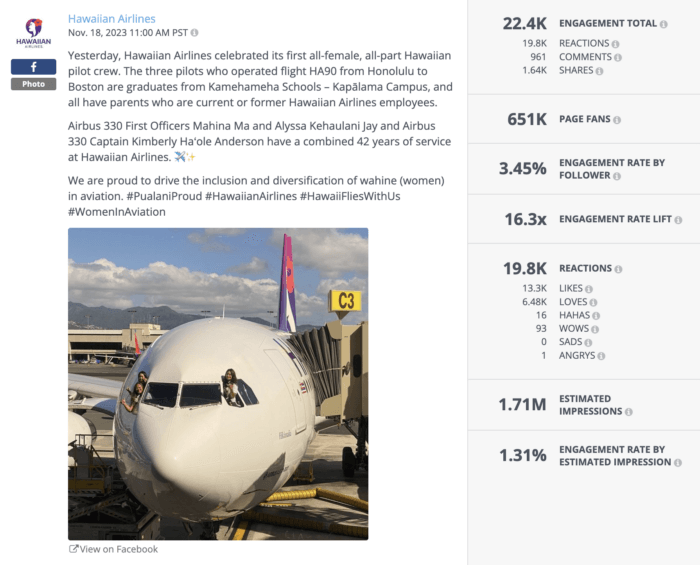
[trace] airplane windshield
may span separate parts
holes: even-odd
[[[239,392],[239,397],[242,398],[246,405],[251,405],[260,403],[259,402],[251,387],[245,383],[242,379],[238,379],[237,383]]]
[[[217,384],[187,384],[183,386],[180,401],[180,407],[192,407],[213,404],[220,404],[222,395],[220,386]]]
[[[178,383],[149,383],[142,401],[143,403],[163,407],[174,407],[176,403],[178,388]]]

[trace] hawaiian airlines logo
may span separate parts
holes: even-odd
[[[29,19],[26,24],[26,28],[27,32],[32,36],[30,37],[35,37],[41,32],[42,26],[42,20],[38,19]]]
[[[36,19],[30,19],[25,23],[25,28],[30,37],[28,38],[17,39],[15,43],[26,46],[24,48],[43,48],[43,46],[51,44],[51,39],[47,39],[44,37],[40,39],[37,36],[41,33],[43,25],[43,20],[34,18]]]
[[[294,283],[293,264],[292,260],[288,258],[287,263],[286,273],[287,283],[287,289],[288,293],[294,292]]]

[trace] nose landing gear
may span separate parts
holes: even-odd
[[[215,540],[220,526],[219,522],[208,521],[206,522],[202,522],[202,526],[204,530],[200,537],[201,540]]]

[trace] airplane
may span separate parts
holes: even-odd
[[[113,354],[93,354],[94,358],[101,357],[105,357],[105,363],[109,363],[113,360],[123,360],[127,362],[126,365],[132,367],[138,358],[141,354],[137,336],[135,334],[134,338],[135,342],[135,352],[125,351],[117,351]]]
[[[180,161],[185,162],[185,151],[181,151],[183,152],[176,152],[174,153],[178,156],[177,157],[175,161],[182,160]]]
[[[203,523],[205,530],[215,528],[218,521],[238,515],[262,502],[283,486],[296,470],[317,432],[338,422],[316,416],[314,384],[311,372],[288,342],[290,325],[296,327],[291,240],[285,234],[280,295],[279,330],[239,319],[206,318],[178,326],[157,339],[137,360],[123,384],[107,379],[69,374],[69,389],[72,394],[91,397],[81,400],[80,406],[113,413],[114,451],[119,471],[129,490],[140,503],[162,516]],[[238,381],[237,403],[229,405],[222,396],[222,377],[228,368],[234,368]],[[121,402],[132,403],[127,387],[133,391],[141,370],[148,374],[147,386],[133,414]],[[85,426],[75,421],[72,414],[69,432],[85,433]]]

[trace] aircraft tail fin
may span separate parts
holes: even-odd
[[[284,238],[280,287],[280,298],[278,316],[278,326],[279,330],[289,332],[296,332],[296,315],[295,304],[294,281],[294,274],[292,254],[292,245],[291,238],[285,234]]]
[[[134,336],[135,342],[135,352],[137,356],[141,354],[141,353],[136,335]]]

